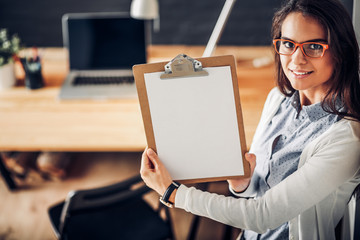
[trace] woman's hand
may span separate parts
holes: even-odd
[[[151,188],[157,192],[162,196],[166,190],[172,182],[172,179],[169,173],[165,167],[161,162],[158,157],[156,153],[151,149],[146,148],[142,155],[141,165],[140,172],[142,178],[147,186]]]
[[[245,156],[245,158],[250,164],[251,173],[249,177],[247,178],[243,178],[227,180],[232,189],[236,192],[243,192],[249,185],[251,180],[252,174],[253,176],[254,169],[256,165],[256,158],[255,154],[246,153]]]

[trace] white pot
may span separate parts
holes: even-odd
[[[9,63],[0,67],[0,90],[3,90],[8,89],[14,86],[16,82],[16,80],[14,70],[14,63],[12,62]]]

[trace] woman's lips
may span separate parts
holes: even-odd
[[[294,70],[288,69],[290,70],[290,72],[295,76],[293,77],[300,78],[305,78],[309,76],[313,71],[296,70]]]

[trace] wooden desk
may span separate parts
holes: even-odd
[[[37,90],[29,90],[22,86],[0,92],[0,151],[141,151],[145,148],[146,142],[139,106],[137,100],[106,100],[102,101],[84,100],[61,101],[57,99],[59,88],[68,71],[66,52],[62,49],[50,49],[42,50],[43,76],[47,87]],[[238,75],[246,138],[248,147],[251,142],[256,127],[259,120],[263,104],[267,94],[274,85],[273,68],[272,64],[261,68],[254,68],[251,63],[252,59],[272,55],[269,47],[218,47],[215,55],[231,54],[236,56],[238,63]],[[148,49],[149,62],[168,61],[180,53],[185,53],[192,57],[200,57],[205,47],[173,46],[153,46]],[[17,76],[23,79],[23,74],[17,65]]]
[[[137,100],[88,101],[61,101],[57,99],[59,92],[59,87],[47,87],[42,89],[31,91],[20,87],[8,91],[0,93],[0,151],[104,151],[142,151],[146,145],[141,116]]]

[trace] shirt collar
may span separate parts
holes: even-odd
[[[293,108],[294,107],[297,112],[297,115],[299,115],[301,111],[302,110],[303,110],[305,114],[306,114],[310,121],[314,122],[325,116],[330,114],[323,109],[321,105],[321,102],[306,106],[301,106],[300,100],[299,93],[298,91],[295,91],[293,95],[290,97],[290,101]]]

